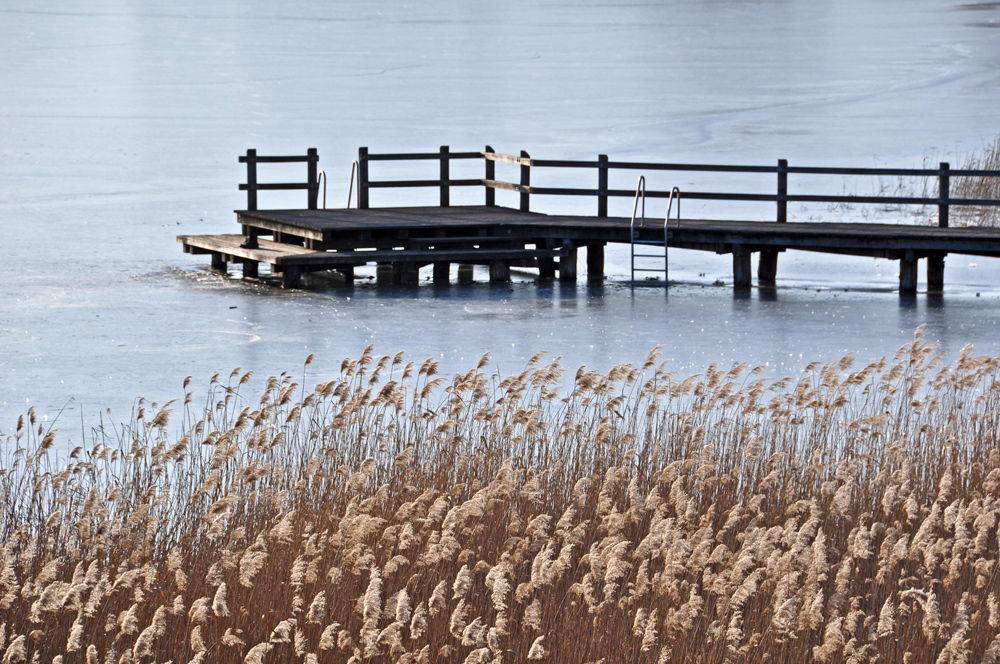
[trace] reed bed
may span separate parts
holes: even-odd
[[[798,377],[775,379],[745,365],[677,377],[652,352],[645,364],[565,375],[559,362],[536,357],[517,376],[489,373],[487,358],[465,373],[443,380],[433,360],[411,365],[401,355],[344,360],[339,377],[305,392],[287,375],[269,379],[260,398],[245,396],[250,373],[213,380],[207,407],[196,407],[190,392],[180,404],[141,404],[128,426],[100,429],[62,465],[52,454],[56,433],[42,429],[31,411],[2,449],[0,540],[0,650],[3,662],[556,662],[996,662],[1000,653],[997,557],[1000,523],[999,358],[976,356],[969,348],[949,364],[917,337],[894,356],[857,369],[849,356],[834,364],[809,364]]]

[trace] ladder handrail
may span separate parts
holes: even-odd
[[[681,195],[679,187],[672,187],[668,197],[668,209],[663,221],[663,266],[662,270],[650,267],[636,270],[635,261],[636,257],[647,258],[658,258],[658,254],[636,254],[636,246],[637,242],[642,245],[657,245],[656,240],[638,240],[636,234],[636,222],[640,196],[642,197],[642,211],[638,228],[642,228],[645,220],[645,176],[640,176],[637,184],[630,227],[631,281],[632,286],[637,285],[635,276],[637,271],[644,272],[664,272],[663,286],[669,285],[669,223],[671,214],[674,209],[674,201],[676,200],[677,227],[680,228],[680,201]]]
[[[353,191],[353,184],[355,177],[355,173],[359,166],[358,160],[353,160],[352,163],[351,173],[349,183],[349,190],[347,204],[347,209],[351,208],[350,207],[350,202],[352,197]],[[360,196],[358,202],[358,206],[360,209]],[[359,190],[360,188],[360,177],[359,179]]]
[[[322,180],[323,196],[323,209],[326,209],[326,197],[327,179],[326,174],[324,170],[319,170],[317,176],[317,184]]]
[[[640,227],[642,227],[645,216],[645,177],[640,175],[638,179],[630,224],[630,244],[631,266],[631,281],[634,282],[635,270],[635,227],[636,213],[639,207],[640,193],[642,202]]]

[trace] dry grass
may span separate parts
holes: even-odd
[[[90,451],[77,449],[66,467],[56,467],[48,451],[54,441],[31,417],[3,447],[0,588],[0,650],[3,662],[44,662],[566,662],[995,662],[1000,653],[997,557],[1000,520],[999,359],[966,353],[948,366],[917,338],[893,358],[852,371],[850,357],[831,365],[810,364],[798,379],[766,380],[745,366],[676,378],[652,356],[642,367],[617,366],[607,374],[579,370],[565,392],[558,363],[533,362],[518,376],[484,374],[485,363],[448,381],[438,378],[433,359],[415,367],[398,356],[344,361],[341,377],[302,395],[288,376],[271,379],[261,399],[248,402],[239,372],[215,386],[210,404],[201,412],[189,402],[149,409],[122,430],[98,431]],[[171,409],[184,434],[170,437]]]
[[[957,198],[987,200],[1000,200],[1000,178],[983,176],[967,177],[953,177],[949,191],[950,197]],[[950,208],[949,214],[955,218],[955,225],[972,226],[1000,226],[1000,206],[956,206]],[[985,170],[1000,171],[1000,135],[991,142],[985,145],[981,152],[973,152],[963,160],[960,168],[968,170]]]

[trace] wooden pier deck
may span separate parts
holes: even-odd
[[[415,282],[419,268],[433,264],[435,282],[450,279],[450,265],[489,265],[491,281],[508,280],[511,266],[537,268],[541,278],[577,279],[577,251],[585,248],[588,280],[603,279],[605,245],[664,242],[664,222],[647,219],[640,228],[629,218],[607,216],[607,197],[630,193],[608,189],[605,169],[595,190],[542,189],[530,186],[530,165],[559,166],[580,162],[546,162],[491,153],[450,153],[443,152],[420,155],[369,155],[361,150],[359,209],[319,209],[315,150],[305,157],[257,157],[251,150],[243,160],[248,161],[248,209],[235,212],[243,233],[226,235],[186,235],[178,237],[186,252],[212,255],[212,267],[223,270],[228,262],[243,263],[244,276],[257,276],[259,263],[268,263],[286,287],[298,286],[301,274],[335,269],[351,282],[355,267],[368,264],[390,266],[395,282]],[[997,202],[947,199],[948,176],[965,171],[926,171],[943,179],[944,196],[931,199],[876,199],[937,205],[944,223],[937,226],[864,223],[786,222],[784,208],[788,201],[820,198],[788,195],[786,173],[797,171],[779,163],[777,195],[686,192],[684,198],[734,197],[738,200],[774,200],[779,207],[776,221],[756,221],[671,218],[665,229],[668,247],[733,255],[733,286],[744,289],[752,285],[751,256],[758,252],[758,286],[774,286],[778,253],[788,249],[900,260],[900,293],[916,292],[918,259],[927,259],[928,292],[943,289],[944,257],[950,253],[1000,257],[1000,228],[947,226],[948,206]],[[442,160],[441,179],[428,181],[370,182],[365,157],[375,160],[433,158]],[[440,186],[441,206],[367,208],[369,189],[381,186]],[[529,194],[578,195],[582,193],[598,196],[598,216],[540,214],[529,210]],[[267,185],[256,182],[256,164],[270,160],[307,161],[310,171],[307,183]],[[256,210],[256,190],[302,188],[310,193],[307,209]],[[486,179],[471,181],[449,179],[447,165],[454,158],[486,157]],[[473,184],[487,188],[486,206],[449,206],[448,188]],[[521,184],[498,182],[491,167],[497,161],[514,161],[522,166]],[[521,192],[521,209],[497,206],[492,195],[497,188]],[[596,163],[598,168],[631,168],[632,164],[617,164],[602,156]],[[863,203],[875,197],[833,196],[821,200],[846,199]],[[852,170],[866,173],[877,169],[797,169],[802,172]],[[646,196],[665,198],[669,192],[647,192]],[[642,164],[647,169],[680,165]],[[701,167],[739,169],[770,167]]]

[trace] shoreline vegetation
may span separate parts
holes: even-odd
[[[251,373],[213,379],[206,408],[184,401],[158,406],[141,402],[130,425],[94,431],[91,449],[76,448],[64,466],[52,457],[57,433],[41,429],[32,411],[0,446],[0,654],[3,662],[559,662],[996,662],[1000,657],[1000,571],[997,566],[1000,519],[1000,358],[976,356],[969,347],[949,364],[918,334],[892,358],[856,368],[850,356],[831,364],[810,363],[797,378],[768,379],[747,365],[675,377],[653,351],[642,366],[618,365],[605,374],[581,368],[564,389],[562,366],[537,355],[517,376],[486,373],[488,358],[449,381],[436,375],[437,362],[409,363],[401,355],[344,360],[339,378],[303,391],[289,375],[269,379],[261,396],[243,394]]]

